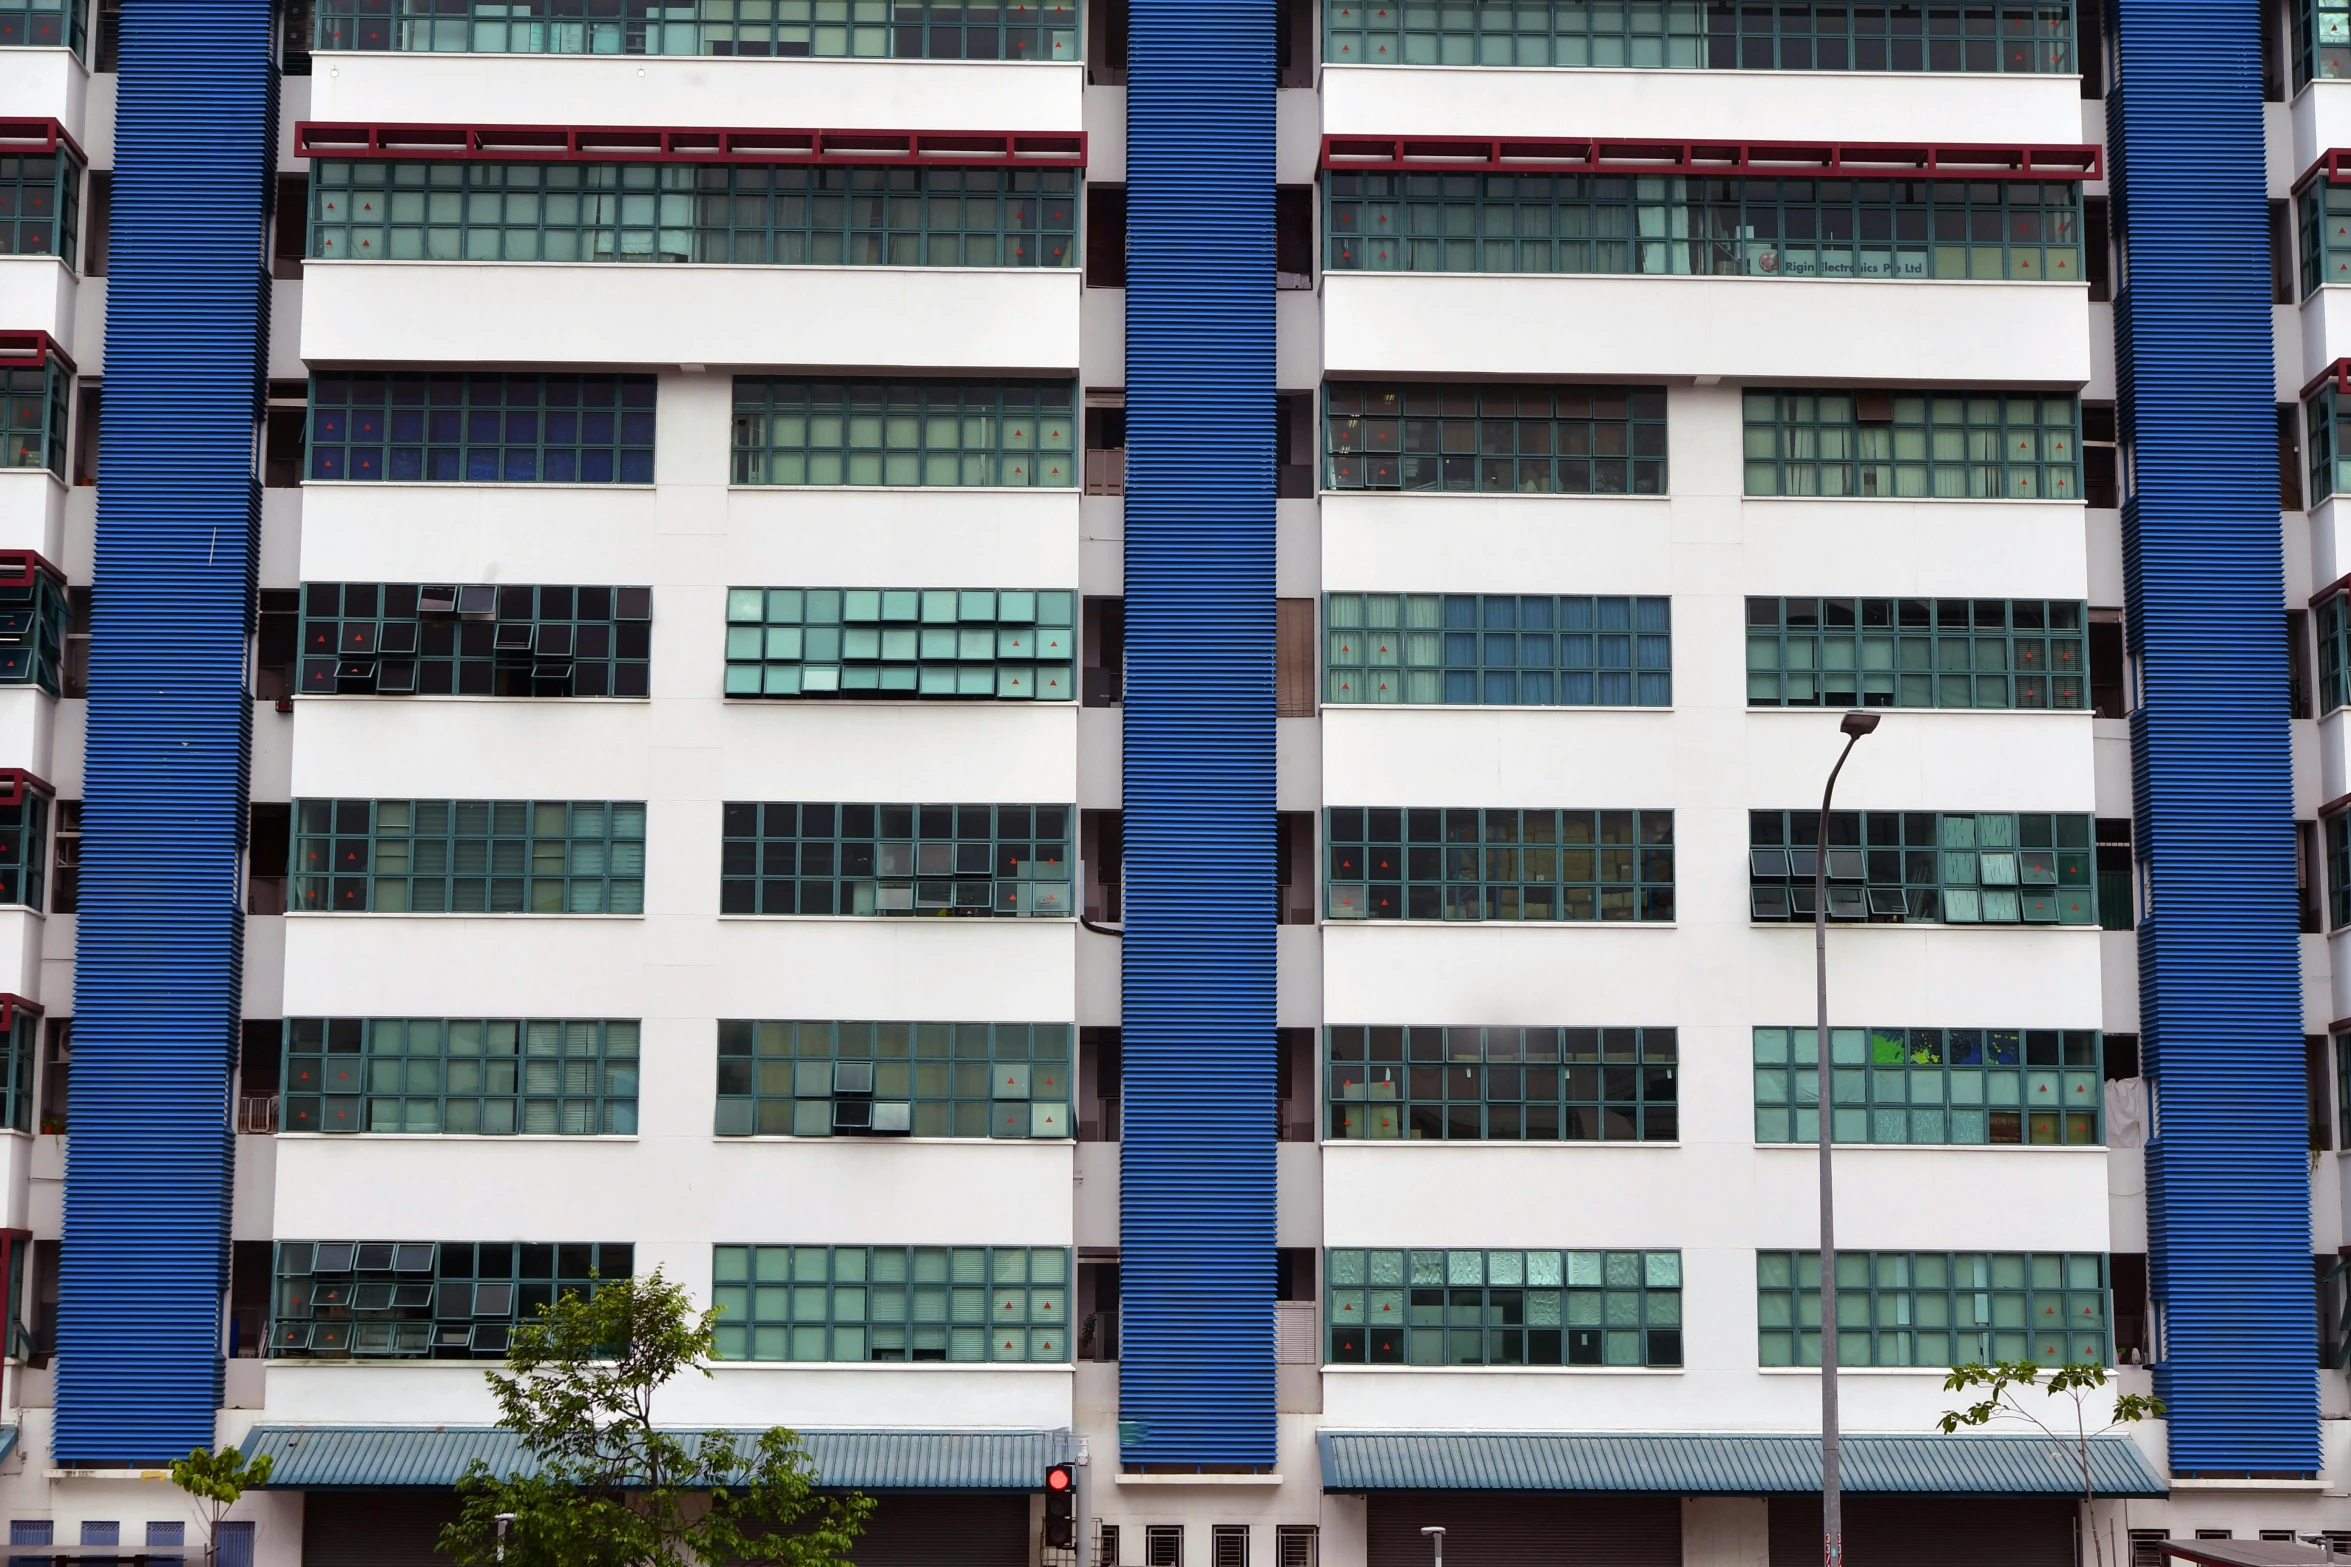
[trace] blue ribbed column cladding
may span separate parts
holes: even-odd
[[[1126,385],[1123,1044],[1120,1412],[1122,1460],[1130,1466],[1270,1466],[1274,1460],[1275,812],[1274,777],[1274,21],[1272,0],[1132,0],[1129,41]]]
[[[54,1446],[60,1460],[93,1463],[159,1459],[211,1444],[220,1398],[232,1156],[228,1100],[241,1005],[240,865],[251,734],[244,661],[253,600],[259,487],[254,465],[267,327],[266,223],[275,149],[269,0],[136,0],[123,12],[104,390],[104,472],[97,531],[84,814],[90,844],[81,878]]]
[[[2158,1308],[2156,1389],[2170,1406],[2170,1462],[2175,1475],[2310,1474],[2321,1466],[2316,1375],[2311,1348],[2311,1234],[2285,647],[2278,628],[2283,585],[2264,155],[2259,0],[2117,0],[2118,67],[2109,129],[2123,271],[2116,306],[2121,435],[2131,477],[2123,509],[2127,618],[2139,689],[2132,724],[2136,850],[2145,887],[2138,933],[2145,1069],[2154,1087],[2157,1134],[2147,1146],[2152,1292]]]

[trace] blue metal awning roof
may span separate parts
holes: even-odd
[[[11,1425],[0,1426],[0,1459],[4,1459],[15,1450],[19,1439],[19,1427]]]
[[[1317,1438],[1326,1492],[1401,1490],[1520,1491],[1702,1494],[1798,1494],[1820,1490],[1820,1438],[1802,1434],[1359,1432],[1325,1430]],[[2067,1445],[2035,1435],[1846,1435],[1841,1442],[1841,1489],[1853,1494],[2080,1495],[2083,1486],[2076,1456]],[[2107,1497],[2163,1497],[2168,1486],[2136,1444],[2124,1436],[2093,1438],[2090,1465],[2097,1495]]]
[[[452,1486],[477,1458],[498,1474],[521,1472],[531,1466],[513,1433],[492,1427],[269,1426],[255,1426],[243,1447],[249,1457],[267,1453],[273,1460],[270,1489],[357,1489]],[[1076,1457],[1075,1438],[1067,1431],[804,1431],[800,1433],[824,1487],[876,1491],[1035,1491],[1043,1488],[1046,1469]],[[749,1454],[757,1433],[737,1433],[737,1447]],[[671,1433],[690,1440],[695,1431]]]

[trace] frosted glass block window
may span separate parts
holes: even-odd
[[[1332,703],[1372,703],[1558,706],[1671,706],[1671,601],[1664,597],[1517,595],[1330,594],[1325,597],[1325,701]]]
[[[284,1241],[277,1243],[268,1354],[273,1359],[501,1359],[518,1324],[534,1320],[563,1295],[592,1296],[599,1282],[629,1277],[633,1271],[633,1245],[624,1243],[380,1242]]]
[[[1673,1141],[1678,1137],[1679,1036],[1673,1028],[1378,1027],[1326,1028],[1329,1137],[1342,1140]]]
[[[2098,925],[2091,816],[2032,813],[1832,812],[1828,825],[1827,894],[1830,920],[2001,925]],[[1751,811],[1750,843],[1751,914],[1758,922],[1812,921],[1820,813],[1816,811]]]
[[[1971,392],[1749,391],[1744,394],[1745,492],[1751,496],[1811,496],[1890,499],[2079,499],[2079,408],[2073,396]]]
[[[734,398],[733,482],[740,485],[943,487],[1071,487],[1077,483],[1074,381],[808,381],[738,376]]]
[[[1916,707],[2087,710],[2086,604],[2069,601],[1958,599],[1747,599],[1747,677],[1749,706]]]
[[[641,1028],[637,1020],[290,1018],[284,1023],[283,1128],[286,1132],[529,1135],[633,1134],[637,1129]]]
[[[2090,1254],[1840,1252],[1836,1258],[1839,1364],[1846,1366],[1948,1366],[1975,1362],[2110,1363],[2112,1358],[2105,1257]],[[1766,1251],[1757,1253],[1760,1364],[1767,1367],[1820,1364],[1819,1253]]]
[[[813,802],[728,802],[723,813],[722,913],[986,918],[1065,917],[1071,914],[1071,808],[1057,805],[933,805]]]
[[[721,1020],[718,1025],[717,1135],[872,1136],[1067,1138],[1073,1135],[1070,1114],[1073,1028],[1069,1024]]]
[[[296,802],[296,853],[292,907],[307,911],[398,913],[551,914],[641,914],[643,907],[645,808],[641,801],[306,800]]]
[[[1333,808],[1326,812],[1328,854],[1327,919],[1669,921],[1675,917],[1672,811]]]
[[[1434,1366],[1543,1365],[1679,1367],[1682,1363],[1682,1271],[1679,1251],[1333,1250],[1327,1251],[1325,1301],[1330,1362]]]
[[[876,1247],[760,1245],[714,1247],[713,1302],[722,1312],[717,1331],[717,1359],[757,1361],[1055,1363],[1069,1361],[1071,1258],[1066,1249],[1001,1247]]]
[[[1838,1143],[1994,1145],[2096,1145],[2102,1140],[2102,1036],[2095,1030],[1937,1029],[1886,1027],[1831,1030],[1832,1130]],[[1757,1142],[1818,1144],[1818,1036],[1813,1028],[1758,1027],[1752,1031]]]
[[[736,697],[847,697],[869,699],[974,698],[1075,701],[1076,596],[1072,591],[840,588],[733,588],[728,595],[725,691]]]

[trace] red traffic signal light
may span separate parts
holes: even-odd
[[[1075,1477],[1073,1467],[1065,1464],[1057,1464],[1048,1469],[1045,1476],[1045,1489],[1049,1494],[1066,1494],[1074,1491]]]
[[[1069,1464],[1055,1464],[1046,1470],[1043,1530],[1043,1543],[1050,1547],[1067,1547],[1075,1544],[1075,1472]]]

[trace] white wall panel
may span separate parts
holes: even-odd
[[[64,570],[66,485],[46,468],[0,468],[0,549],[30,549]]]
[[[1746,141],[1827,141],[2072,144],[2082,140],[2079,79],[2074,76],[1876,72],[1722,71],[1325,65],[1321,71],[1326,134],[1569,137],[1598,136],[1672,140],[1710,138]]]
[[[1323,277],[1325,363],[1333,374],[1662,378],[1676,375],[1804,382],[2079,387],[2090,379],[2086,288],[2058,284],[1805,278],[1477,275],[1331,272]]]
[[[2299,177],[2331,149],[2351,147],[2351,82],[2319,80],[2302,87],[2291,103],[2291,147],[2275,149],[2288,155],[2290,168],[2288,182]]]
[[[83,357],[75,340],[76,276],[63,261],[53,257],[19,255],[0,257],[0,320],[12,331],[42,330],[48,333],[80,364]]]
[[[85,131],[85,111],[91,77],[80,60],[68,48],[11,47],[0,51],[0,101],[8,104],[11,117],[56,119],[86,154],[92,153]]]
[[[2327,284],[2303,297],[2300,307],[2302,354],[2305,381],[2319,377],[2338,361],[2351,356],[2351,285]]]
[[[1073,268],[972,269],[344,261],[305,266],[301,355],[311,366],[383,364],[575,367],[702,365],[887,370],[1074,372],[1078,368],[1080,272]]]
[[[1073,131],[1082,128],[1083,64],[903,60],[414,53],[386,51],[314,54],[308,119],[357,123],[550,125],[895,130]]]

